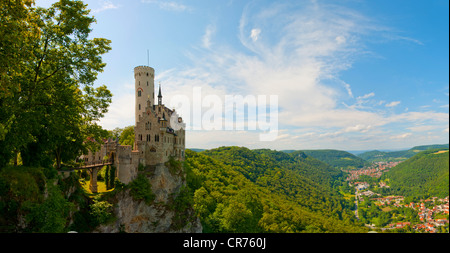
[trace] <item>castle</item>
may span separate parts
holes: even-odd
[[[116,177],[123,183],[128,183],[137,177],[138,166],[151,166],[167,162],[172,157],[177,160],[184,161],[185,151],[185,124],[175,111],[170,109],[163,104],[160,84],[157,99],[157,104],[155,98],[154,76],[155,70],[148,66],[138,66],[134,68],[135,90],[135,129],[134,127],[135,139],[134,146],[120,145],[118,140],[109,139],[104,141],[99,151],[94,153],[90,151],[86,154],[79,157],[84,161],[86,165],[101,163],[103,159],[106,155],[116,167]],[[96,183],[91,182],[91,190],[96,193]],[[93,170],[91,178],[96,178],[97,171]]]

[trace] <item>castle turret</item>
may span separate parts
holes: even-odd
[[[135,84],[135,95],[136,99],[135,108],[135,123],[139,122],[139,118],[144,111],[149,101],[150,105],[154,105],[154,73],[155,73],[154,69],[148,66],[139,66],[134,68]]]
[[[158,105],[162,105],[162,96],[161,89],[161,85],[159,82],[159,88],[158,101]]]

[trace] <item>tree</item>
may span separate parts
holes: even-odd
[[[123,145],[129,145],[133,147],[135,138],[134,130],[134,126],[127,126],[129,127],[125,127],[121,133],[119,139],[120,144]]]
[[[116,127],[116,128],[112,130],[108,130],[109,136],[107,137],[115,139],[119,138],[123,130],[123,128]]]
[[[11,147],[11,143],[16,143],[20,140],[6,136],[14,126],[13,122],[15,121],[18,110],[14,105],[14,95],[21,91],[21,85],[16,81],[25,70],[26,64],[24,64],[32,58],[30,53],[32,44],[39,35],[39,30],[35,22],[32,22],[33,14],[30,9],[34,1],[30,0],[13,0],[9,1],[0,1],[0,165],[7,163],[14,152],[19,153]]]
[[[88,148],[94,150],[100,146],[99,140],[107,136],[107,132],[95,123],[107,112],[112,95],[105,85],[96,88],[92,86],[98,74],[105,66],[100,56],[110,50],[110,41],[102,38],[88,39],[94,18],[89,16],[90,11],[82,1],[60,0],[47,9],[21,5],[20,3],[29,1],[9,1],[17,4],[16,8],[22,15],[12,15],[16,12],[11,11],[11,19],[16,18],[17,22],[10,24],[32,34],[25,39],[28,46],[21,48],[24,52],[20,54],[15,53],[15,47],[2,47],[2,53],[8,61],[15,57],[19,57],[16,63],[1,67],[2,89],[0,96],[0,150],[0,166],[5,165],[9,159],[20,151],[24,165],[35,166],[49,166],[53,161],[58,169],[64,161],[71,161]],[[16,37],[18,46],[23,44],[21,37]],[[4,76],[9,77],[5,81]]]

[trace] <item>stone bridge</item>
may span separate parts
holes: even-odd
[[[109,162],[97,163],[87,164],[81,167],[75,169],[80,170],[87,170],[90,175],[90,182],[89,187],[92,193],[97,193],[98,191],[97,179],[98,171],[102,169],[104,166],[113,165],[114,163],[110,161]]]
[[[76,168],[70,168],[72,169],[61,171],[64,172],[71,172],[77,170],[87,170],[90,176],[90,180],[89,189],[90,189],[92,193],[97,193],[98,191],[97,179],[98,171],[102,169],[104,166],[113,165],[115,164],[114,159],[114,153],[111,153],[109,158],[105,161],[100,161],[84,162],[84,165]]]

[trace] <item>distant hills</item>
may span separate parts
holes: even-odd
[[[416,146],[408,150],[396,151],[388,152],[375,150],[362,153],[357,156],[369,162],[392,161],[403,161],[408,159],[412,157],[418,153],[425,150],[445,148],[449,148],[449,144],[436,144],[432,145],[428,145]]]
[[[357,169],[369,165],[374,162],[404,161],[412,157],[422,151],[433,149],[449,148],[449,144],[434,144],[432,145],[426,145],[416,146],[408,150],[392,151],[383,151],[375,150],[363,152],[356,155],[347,151],[330,149],[308,150],[281,150],[281,152],[289,154],[296,152],[301,152],[310,157],[314,158],[331,166],[336,168],[351,169]],[[193,148],[192,151],[199,152],[205,151],[205,149],[201,149]]]
[[[339,150],[326,149],[324,150],[302,150],[301,152],[305,153],[308,156],[312,157],[328,164],[336,168],[361,168],[370,165],[370,163],[359,157],[352,154],[348,152]],[[284,151],[282,152],[290,153],[295,152],[291,150]]]

